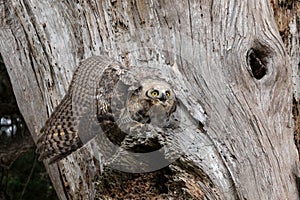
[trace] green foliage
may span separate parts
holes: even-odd
[[[37,161],[37,157],[32,139],[31,138],[25,123],[20,127],[20,121],[24,121],[18,108],[6,69],[0,54],[0,119],[4,117],[7,118],[12,119],[12,124],[8,125],[0,124],[0,129],[13,125],[17,126],[17,132],[13,135],[8,135],[0,132],[0,188],[0,200],[41,200],[39,199],[48,200],[54,200],[58,199],[45,169],[43,163]],[[25,144],[29,148],[24,148]]]
[[[49,199],[53,200],[57,199],[56,194],[51,185],[50,181],[46,172],[44,166],[41,162],[37,162],[36,154],[34,152],[34,148],[21,156],[16,160],[9,170],[2,170],[0,177],[3,177],[1,181],[1,186],[3,186],[0,190],[6,190],[0,192],[8,194],[9,199],[23,199],[38,200],[43,199],[45,200]]]

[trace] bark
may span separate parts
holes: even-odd
[[[299,64],[300,63],[299,56],[300,55],[299,48],[300,47],[299,40],[299,28],[300,28],[299,24],[300,10],[299,11],[300,6],[300,2],[296,1],[271,1],[274,10],[275,18],[281,36],[285,45],[291,61],[292,76],[293,86],[293,95],[294,99],[293,104],[294,131],[295,140],[297,147],[299,153],[300,150],[300,100],[299,102],[300,96],[300,87]]]
[[[167,167],[158,171],[146,174],[130,174],[103,168],[103,163],[94,162],[93,141],[57,164],[49,166],[45,163],[55,188],[60,199],[77,199],[136,198],[142,196],[164,198],[227,199],[296,199],[298,195],[296,181],[299,176],[298,156],[293,136],[292,104],[293,84],[291,64],[289,58],[292,51],[286,51],[275,22],[271,5],[268,1],[255,0],[247,2],[230,0],[224,1],[187,1],[183,2],[159,1],[55,1],[46,1],[8,0],[0,4],[0,50],[10,77],[18,104],[34,140],[47,118],[63,97],[67,90],[75,67],[81,59],[106,52],[109,56],[120,61],[125,65],[145,65],[150,59],[163,66],[168,65],[177,68],[182,77],[184,85],[195,97],[198,107],[202,107],[206,113],[206,122],[203,128],[206,132],[191,131],[185,138],[189,148],[181,158]]]

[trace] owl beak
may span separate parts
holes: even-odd
[[[159,99],[160,101],[165,102],[166,100],[167,99],[165,94],[163,93],[161,97]]]

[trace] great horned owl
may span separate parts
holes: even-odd
[[[130,69],[123,66],[118,62],[109,59],[103,56],[95,56],[85,60],[79,65],[74,74],[68,91],[66,95],[47,121],[45,125],[41,130],[41,134],[37,142],[37,151],[40,155],[39,160],[50,158],[49,163],[52,163],[60,159],[65,157],[80,147],[90,139],[97,135],[97,133],[85,133],[84,138],[79,134],[80,122],[83,113],[90,106],[96,106],[95,113],[91,113],[90,118],[95,117],[102,130],[111,141],[116,144],[121,145],[128,135],[137,137],[144,131],[155,131],[155,127],[160,127],[156,130],[159,130],[170,125],[170,115],[175,112],[177,103],[175,95],[170,84],[163,80],[153,79],[153,74],[144,74],[140,76],[136,74],[132,74]],[[95,85],[90,85],[90,83],[95,83]],[[84,119],[88,123],[89,119]],[[86,91],[92,91],[91,94]]]
[[[149,79],[148,80],[144,80],[141,84],[140,88],[132,95],[127,103],[128,110],[132,119],[136,121],[140,122],[144,124],[149,123],[159,126],[165,125],[163,122],[167,120],[171,113],[173,113],[176,108],[176,100],[175,95],[170,85],[164,81]]]

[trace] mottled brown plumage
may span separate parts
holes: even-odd
[[[170,85],[152,74],[138,70],[132,70],[121,65],[120,63],[103,56],[96,56],[84,60],[75,71],[73,78],[68,91],[66,95],[47,121],[42,129],[37,144],[37,151],[40,155],[39,160],[48,159],[52,163],[68,155],[80,147],[98,134],[103,133],[112,143],[120,146],[129,134],[131,138],[134,134],[138,137],[140,132],[151,129],[155,131],[154,126],[162,128],[170,125],[169,120],[170,116],[176,109],[176,101],[175,94]],[[109,142],[104,141],[102,147],[105,152],[108,148]],[[98,124],[99,130],[93,127]]]
[[[47,121],[45,125],[41,130],[42,135],[39,138],[37,143],[38,147],[37,152],[41,154],[40,159],[51,157],[50,163],[57,160],[67,155],[71,152],[75,150],[83,144],[78,137],[78,132],[74,129],[77,125],[78,120],[74,117],[72,109],[72,105],[70,96],[66,95],[60,104],[52,114],[51,116]]]

